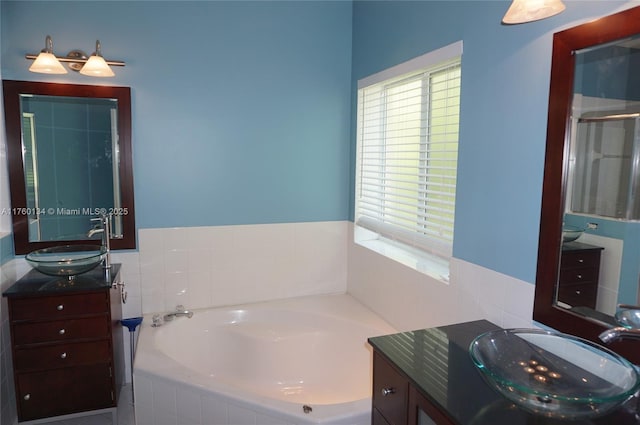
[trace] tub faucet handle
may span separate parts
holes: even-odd
[[[161,315],[159,314],[154,314],[152,317],[152,327],[158,327],[162,325],[163,324],[163,320]]]
[[[184,311],[186,310],[183,305],[179,304],[181,305],[177,305],[176,307],[176,311]]]

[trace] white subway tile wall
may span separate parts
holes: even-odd
[[[142,229],[139,233],[139,273],[142,314],[171,311],[179,304],[193,309],[247,303],[314,294],[346,292],[347,258],[347,238],[348,224],[344,222],[318,222],[314,223],[302,223],[159,229]]]
[[[452,259],[450,267],[450,282],[447,284],[407,267],[354,243],[350,238],[349,246],[348,289],[349,293],[381,316],[397,329],[403,331],[444,325],[480,319],[486,319],[504,328],[517,327],[536,327],[532,320],[535,285],[514,278],[455,258]]]

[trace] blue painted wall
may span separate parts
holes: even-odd
[[[454,256],[499,272],[533,283],[535,279],[546,132],[548,92],[553,32],[611,13],[626,2],[604,1],[567,1],[567,11],[554,17],[524,25],[506,26],[500,23],[510,1],[356,1],[354,6],[353,51],[353,75],[354,81],[432,50],[463,39],[461,114]]]
[[[334,220],[348,219],[351,49],[351,2],[147,1],[124,2],[2,1],[2,77],[14,79],[132,86],[133,106],[133,138],[136,217],[138,228]],[[116,77],[107,81],[75,74],[53,77],[28,72],[24,53],[36,53],[43,47],[46,34],[53,36],[54,50],[59,56],[79,47],[91,54],[99,37],[105,57],[127,61],[127,67],[114,69]]]

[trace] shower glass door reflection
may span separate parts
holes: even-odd
[[[640,127],[638,114],[631,114],[598,118],[582,118],[578,120],[572,171],[570,212],[627,220],[640,220],[640,197],[638,193],[640,182]]]

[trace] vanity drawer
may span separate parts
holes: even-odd
[[[590,266],[599,266],[601,253],[601,248],[596,250],[587,250],[565,251],[562,253],[561,262],[561,268],[581,267]]]
[[[109,312],[109,294],[107,290],[102,292],[67,295],[62,296],[13,298],[9,300],[10,316],[12,321],[46,319],[55,319],[67,317],[95,314]]]
[[[558,289],[558,300],[574,307],[577,306],[583,306],[593,308],[595,309],[597,300],[597,283],[591,283],[588,284],[561,285]]]
[[[559,282],[560,285],[567,284],[589,282],[597,282],[599,277],[599,268],[595,267],[584,267],[582,268],[570,268],[564,269],[563,267],[560,271]]]
[[[54,321],[40,322],[21,322],[14,324],[12,329],[14,342],[15,346],[38,343],[75,340],[77,339],[102,338],[108,337],[110,332],[110,323],[107,315],[101,315],[92,317]]]
[[[115,405],[114,396],[112,389],[112,370],[108,364],[93,365],[31,373],[23,373],[16,375],[17,404],[21,421],[31,420],[35,419],[109,407]]]
[[[373,367],[374,372],[373,381],[373,404],[389,425],[398,425],[407,423],[408,394],[409,383],[395,368],[376,352],[374,352]]]
[[[54,368],[64,368],[72,366],[100,363],[107,363],[111,361],[111,346],[109,340],[75,343],[59,344],[29,348],[16,349],[14,353],[14,367],[16,371],[40,370]]]
[[[372,415],[371,424],[374,425],[390,425],[378,410],[377,408],[373,408],[372,411]]]

